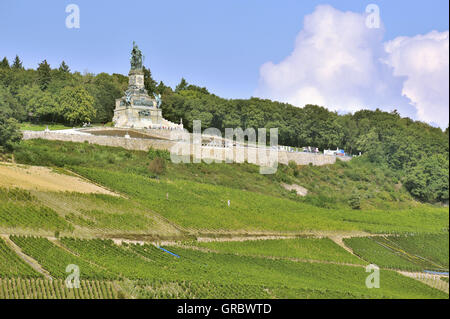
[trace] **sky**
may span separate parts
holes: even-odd
[[[0,57],[6,56],[11,61],[17,53],[27,68],[35,68],[44,58],[55,68],[64,60],[73,71],[98,73],[102,72],[127,74],[129,70],[129,56],[133,41],[137,42],[145,57],[144,64],[150,68],[155,79],[173,87],[184,77],[189,83],[207,87],[210,92],[226,98],[247,98],[254,96],[288,102],[300,107],[306,104],[318,104],[341,113],[352,112],[362,108],[390,110],[397,109],[401,115],[424,121],[443,128],[448,127],[449,93],[448,37],[449,23],[449,2],[444,0],[419,1],[415,0],[375,1],[335,0],[331,1],[269,0],[220,0],[165,1],[45,0],[0,0]],[[74,3],[80,8],[80,28],[66,28],[66,7]],[[380,27],[367,27],[366,7],[371,4],[379,6]]]

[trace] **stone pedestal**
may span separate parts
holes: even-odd
[[[119,99],[116,99],[116,104],[114,112],[113,122],[115,127],[132,128],[164,128],[179,127],[179,125],[163,119],[161,109],[157,107],[157,101],[149,96],[144,87],[144,77],[143,73],[136,71],[131,71],[129,75],[129,86],[125,96]]]

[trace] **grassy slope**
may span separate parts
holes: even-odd
[[[127,198],[115,198],[105,195],[83,195],[66,193],[22,192],[15,199],[5,189],[0,197],[0,210],[11,204],[44,207],[57,214],[38,218],[32,230],[41,230],[52,225],[47,231],[59,230],[66,235],[81,237],[132,236],[142,234],[181,234],[171,223],[191,230],[195,233],[221,231],[271,231],[284,232],[316,230],[342,231],[355,230],[383,233],[442,233],[448,225],[448,208],[440,208],[416,203],[398,183],[394,175],[360,161],[317,167],[303,167],[281,166],[276,175],[264,176],[259,174],[256,166],[248,164],[176,165],[169,163],[165,173],[156,177],[146,167],[156,154],[79,143],[57,142],[35,140],[24,142],[14,155],[19,163],[69,168],[73,171],[123,194]],[[382,270],[382,289],[367,289],[364,284],[367,274],[363,268],[342,265],[272,260],[266,257],[274,254],[344,262],[353,259],[326,242],[306,247],[289,241],[279,243],[286,250],[278,249],[276,240],[262,247],[248,243],[217,246],[217,250],[223,249],[222,253],[206,253],[178,247],[167,247],[182,256],[181,260],[169,258],[160,252],[136,246],[120,247],[101,240],[83,241],[67,238],[61,241],[73,254],[46,242],[37,240],[22,244],[30,255],[34,255],[53,275],[62,276],[64,264],[70,261],[74,254],[80,258],[79,262],[93,262],[103,269],[107,269],[109,279],[132,279],[139,297],[177,297],[330,298],[448,298],[445,294],[391,271]],[[307,188],[311,194],[301,199],[280,186],[280,182],[296,183]],[[13,225],[0,219],[0,228],[17,233],[29,233],[32,229],[17,230],[30,222],[23,217]],[[347,204],[348,196],[356,190],[362,197],[362,210],[351,210]],[[261,255],[257,256],[237,256],[228,253],[229,249],[241,251],[243,255]],[[88,276],[95,278],[98,274],[93,270]],[[41,225],[43,218],[51,218]],[[225,203],[231,199],[231,208]]]
[[[127,195],[131,200],[151,209],[178,225],[196,231],[261,231],[294,232],[314,230],[362,230],[372,232],[441,232],[448,224],[448,209],[419,204],[411,199],[401,187],[395,192],[395,177],[388,177],[389,173],[357,161],[353,164],[341,163],[320,168],[314,167],[293,168],[288,166],[281,166],[276,175],[263,176],[259,174],[257,166],[246,164],[201,164],[179,165],[168,163],[167,171],[157,179],[151,178],[154,174],[148,171],[147,166],[155,152],[148,153],[86,144],[34,140],[24,142],[15,155],[19,162],[38,165],[65,166],[90,179]],[[364,201],[369,208],[361,211],[350,209],[346,203],[347,196],[344,190],[359,186],[367,191],[367,197]],[[300,198],[280,187],[280,181],[300,183],[302,179],[302,185],[311,188],[311,195]],[[231,199],[231,208],[226,204]]]

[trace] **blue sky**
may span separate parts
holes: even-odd
[[[213,1],[208,0],[178,1],[142,1],[134,0],[122,1],[86,0],[52,1],[0,0],[0,56],[7,56],[11,61],[17,53],[27,67],[34,67],[45,58],[54,68],[64,59],[71,69],[79,71],[118,73],[127,74],[129,67],[129,53],[134,39],[146,57],[145,64],[151,68],[154,78],[174,87],[183,76],[191,83],[206,87],[215,94],[229,98],[247,98],[257,93],[261,66],[268,61],[279,63],[294,51],[296,37],[303,27],[304,16],[313,13],[319,4],[328,4],[340,11],[364,12],[367,5],[373,2],[379,6],[384,29],[383,41],[388,41],[400,36],[412,36],[428,33],[433,30],[441,32],[449,29],[449,4],[447,0],[418,1],[356,1],[352,0],[326,1],[303,1],[285,0],[281,1],[241,0]],[[80,29],[67,29],[65,25],[65,6],[72,2],[80,7]]]

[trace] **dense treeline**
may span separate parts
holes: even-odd
[[[448,184],[449,154],[448,127],[444,132],[427,124],[402,117],[395,111],[390,112],[362,110],[353,114],[339,115],[320,106],[310,105],[300,108],[289,104],[255,98],[245,99],[224,99],[210,93],[207,89],[190,84],[184,79],[173,89],[162,82],[157,83],[152,77],[151,70],[145,67],[145,85],[150,94],[154,92],[162,94],[163,117],[178,123],[181,118],[187,129],[192,130],[192,120],[202,120],[202,128],[215,127],[224,132],[224,128],[279,128],[279,144],[301,147],[310,146],[335,149],[339,147],[352,154],[363,153],[370,161],[397,172],[399,179],[415,197],[424,201],[448,201]],[[11,65],[6,58],[0,61],[0,115],[20,121],[43,122],[54,122],[75,125],[86,122],[99,123],[106,123],[112,120],[115,99],[121,97],[127,86],[127,77],[123,75],[101,73],[97,75],[71,72],[64,60],[57,69],[52,69],[46,61],[41,62],[36,70],[30,69],[25,70],[18,56]],[[4,119],[0,124],[6,126]]]
[[[6,57],[0,63],[0,112],[21,121],[42,122],[53,122],[76,125],[86,122],[106,123],[111,120],[113,114],[115,98],[120,97],[125,89],[128,81],[127,77],[117,74],[110,75],[103,73],[96,75],[88,73],[83,75],[78,72],[71,73],[67,64],[63,61],[58,69],[52,69],[45,59],[36,69],[25,69],[17,56],[15,62],[10,66]]]

